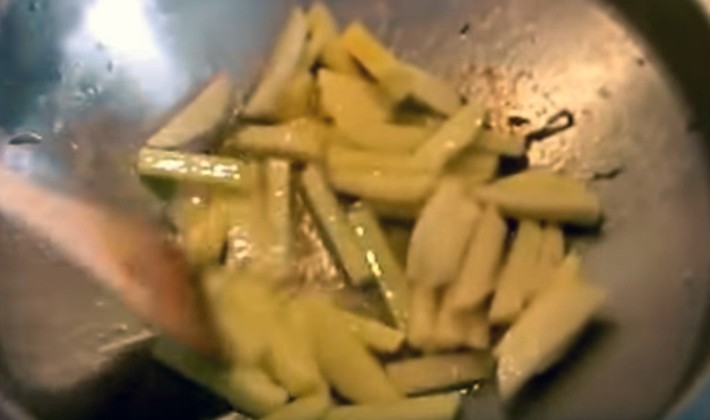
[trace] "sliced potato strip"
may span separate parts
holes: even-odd
[[[376,320],[357,315],[347,311],[341,311],[352,333],[371,349],[380,353],[389,354],[397,352],[403,345],[405,337],[403,332],[387,326]]]
[[[229,372],[228,380],[232,396],[230,400],[235,404],[235,407],[259,417],[267,415],[277,410],[286,404],[288,397],[288,392],[275,383],[264,371],[257,367],[253,366],[233,366]]]
[[[166,123],[153,134],[147,141],[148,146],[158,148],[176,148],[184,145],[212,131],[223,122],[233,97],[233,85],[228,73],[219,73],[208,81],[206,85],[183,107],[168,119]]]
[[[408,93],[409,80],[411,76],[395,56],[386,48],[358,21],[349,25],[343,33],[342,42],[345,48],[383,87],[397,102],[404,99]]]
[[[389,91],[396,89],[406,89],[406,94],[394,94],[395,98],[400,95],[408,96],[439,114],[447,116],[454,115],[462,106],[462,101],[460,96],[454,88],[446,82],[440,78],[411,65],[405,65],[404,68],[409,77],[400,79]],[[389,77],[397,77],[395,73],[391,73]],[[408,87],[404,82],[409,81]]]
[[[407,333],[407,339],[409,343],[413,348],[422,349],[431,349],[433,343],[439,305],[439,298],[437,289],[424,284],[413,283],[411,287],[410,310],[410,314],[409,327]]]
[[[380,218],[392,220],[410,222],[416,220],[419,216],[424,205],[424,203],[396,203],[385,200],[365,200]]]
[[[483,115],[483,108],[476,104],[469,104],[461,109],[442,125],[437,132],[426,141],[417,150],[414,155],[415,159],[423,163],[433,170],[440,170],[444,168],[448,162],[466,148],[474,143],[478,132],[481,126]]]
[[[306,40],[308,32],[308,27],[305,14],[300,8],[294,8],[281,34],[276,42],[272,55],[263,74],[261,81],[251,96],[244,110],[244,116],[254,119],[267,120],[274,119],[278,111],[280,98],[292,77],[297,71],[306,47]]]
[[[456,280],[447,290],[444,296],[443,307],[450,311],[461,311],[472,310],[483,302],[493,290],[495,285],[495,277],[502,258],[507,231],[507,226],[495,207],[489,205],[485,210],[465,256],[462,268]]]
[[[599,288],[581,281],[559,282],[536,298],[530,306],[505,335],[495,350],[495,355],[498,360],[497,376],[500,392],[504,400],[510,400],[521,389],[525,382],[548,367],[558,359],[569,344],[582,329],[604,301],[604,294]]]
[[[452,177],[441,181],[436,191],[426,204],[414,228],[408,254],[406,272],[408,277],[413,281],[436,286],[444,285],[453,281],[456,277],[469,242],[479,218],[480,212],[478,205],[467,197],[459,180]]]
[[[375,86],[362,79],[348,75],[334,72],[326,69],[320,69],[318,73],[318,83],[320,90],[320,104],[325,114],[337,121],[385,121],[391,118],[392,107],[387,98],[379,92]]]
[[[331,407],[333,403],[328,391],[323,390],[312,395],[304,396],[293,401],[265,417],[264,420],[315,420],[322,419]]]
[[[512,134],[505,134],[493,131],[494,130],[481,130],[481,131],[476,141],[476,148],[480,150],[504,156],[513,157],[519,157],[525,155],[526,151],[526,140],[522,135]]]
[[[335,252],[336,256],[352,283],[356,285],[361,285],[373,280],[371,275],[369,266],[346,217],[335,196],[327,185],[321,170],[314,166],[309,166],[303,173],[301,179],[305,199],[314,213],[317,222],[325,234],[326,241]]]
[[[389,378],[402,393],[409,395],[415,395],[470,384],[476,381],[489,378],[493,373],[494,361],[488,354],[475,352],[435,355],[397,361],[386,364],[385,369]]]
[[[294,196],[291,164],[287,160],[270,159],[265,162],[265,184],[264,188],[265,210],[262,218],[266,218],[266,226],[268,230],[263,258],[265,267],[271,274],[273,278],[279,281],[286,280],[292,271],[293,257],[293,242],[294,228],[292,224],[294,219],[293,210],[293,202]]]
[[[300,161],[323,161],[325,147],[329,134],[329,128],[323,124],[312,119],[302,118],[285,124],[269,126],[249,126],[239,131],[226,141],[224,148],[228,150],[242,151],[260,155],[278,156]]]
[[[543,229],[539,259],[540,263],[549,266],[555,267],[562,263],[565,257],[565,252],[564,233],[560,227],[560,226],[553,224],[547,224]]]
[[[424,201],[434,189],[436,178],[428,174],[404,174],[391,171],[385,172],[378,170],[365,171],[357,170],[343,170],[336,168],[330,168],[329,180],[334,189],[342,193],[362,198],[366,200],[388,201],[394,203],[416,203]]]
[[[314,327],[313,331],[315,335],[315,352],[321,371],[331,385],[339,394],[356,403],[370,403],[394,401],[402,397],[386,376],[378,362],[374,357],[349,329],[343,317],[332,307],[325,303],[315,300],[310,302],[311,317],[310,321]]]
[[[300,71],[295,74],[285,86],[279,100],[278,108],[275,113],[277,120],[286,121],[309,115],[314,108],[314,104],[316,97],[316,83],[314,78],[309,71]]]
[[[383,154],[372,151],[368,151],[335,144],[328,147],[326,160],[329,170],[334,172],[345,171],[376,172],[385,172],[406,174],[413,175],[421,175],[430,172],[420,163],[410,158],[397,155],[393,155]]]
[[[401,266],[390,248],[382,228],[372,212],[365,203],[359,202],[349,208],[348,218],[355,232],[361,247],[364,251],[373,276],[377,283],[389,313],[397,327],[401,330],[406,331],[409,317],[409,286]]]
[[[459,408],[460,402],[460,394],[453,393],[444,395],[413,398],[387,403],[349,406],[334,408],[326,415],[325,420],[361,420],[366,419],[389,420],[449,420],[454,419]]]
[[[187,153],[149,148],[142,148],[139,153],[137,169],[140,174],[146,176],[174,179],[179,181],[198,182],[214,185],[219,185],[247,191],[253,184],[252,168],[243,161],[238,159],[211,155]]]
[[[301,338],[297,336],[297,332],[291,330],[283,322],[279,322],[274,325],[272,330],[267,332],[269,336],[268,348],[264,357],[266,371],[293,396],[305,396],[315,392],[325,387],[325,380],[321,377],[315,357],[309,347],[305,347]]]
[[[500,208],[503,213],[511,217],[535,219],[558,223],[566,223],[587,226],[599,223],[601,215],[601,205],[598,198],[587,190],[584,185],[568,177],[541,170],[531,170],[502,179],[490,185],[477,188],[474,193],[475,197],[482,201],[494,204]]]
[[[531,220],[520,220],[518,231],[507,259],[501,271],[498,285],[490,310],[490,318],[493,323],[499,324],[512,323],[523,309],[536,288],[539,280],[535,277],[539,274],[537,267],[542,237],[542,230],[539,223]]]
[[[354,60],[345,49],[339,36],[337,24],[335,19],[332,13],[324,3],[320,2],[316,2],[311,7],[308,13],[307,17],[311,34],[311,39],[308,49],[306,62],[312,66],[316,60],[320,61],[322,65],[334,71],[347,74],[356,75],[360,75],[360,71]]]
[[[468,314],[468,330],[464,344],[470,348],[480,350],[486,350],[490,348],[491,342],[491,331],[486,312],[485,312],[484,308],[479,308]]]
[[[381,153],[385,153],[397,155],[405,155],[414,152],[429,136],[433,134],[432,130],[421,127],[413,126],[399,125],[388,123],[369,122],[345,120],[339,120],[338,127],[344,135],[344,140],[353,146],[356,147]]]

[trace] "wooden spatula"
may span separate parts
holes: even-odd
[[[181,253],[171,245],[157,227],[147,221],[125,216],[84,200],[61,195],[43,188],[0,166],[0,213],[26,226],[32,232],[47,239],[71,261],[88,270],[98,282],[119,294],[126,304],[147,320],[182,342],[203,353],[211,353],[215,350],[212,336],[198,305],[188,267]]]

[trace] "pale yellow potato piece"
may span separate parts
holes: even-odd
[[[264,420],[318,420],[323,418],[333,404],[329,394],[326,389],[311,395],[301,397],[286,405],[264,418]]]
[[[279,101],[284,90],[293,76],[299,69],[306,46],[306,40],[308,32],[308,27],[305,14],[301,8],[294,8],[282,32],[277,41],[259,84],[249,99],[243,112],[246,117],[256,119],[270,120],[275,118],[279,107]]]
[[[314,104],[316,97],[316,85],[315,78],[307,71],[300,71],[295,74],[284,88],[276,111],[276,119],[282,121],[286,121],[309,115],[314,109]]]
[[[461,311],[472,310],[478,306],[490,295],[494,288],[497,272],[501,263],[507,232],[507,226],[495,207],[487,206],[483,213],[476,231],[465,255],[462,268],[455,281],[447,290],[444,296],[443,307],[450,311]]]
[[[408,93],[408,88],[410,75],[404,68],[403,64],[386,48],[359,22],[354,22],[347,27],[342,36],[342,43],[344,47],[383,87],[392,96],[395,101],[399,101],[405,98]]]
[[[492,153],[481,151],[475,148],[470,148],[465,150],[451,161],[447,167],[447,173],[453,174],[463,179],[467,186],[483,183],[491,180],[496,177],[500,164],[500,157]]]
[[[584,185],[568,177],[541,170],[531,170],[499,180],[489,185],[479,187],[474,192],[475,197],[480,200],[498,206],[504,214],[516,218],[528,218],[563,224],[592,225],[599,223],[601,215],[601,205],[597,196],[587,190]]]
[[[370,403],[394,401],[403,397],[390,382],[379,363],[360,340],[350,331],[344,318],[332,307],[325,303],[317,301],[310,301],[310,321],[313,327],[315,354],[322,373],[334,389],[342,396],[355,403]]]
[[[412,222],[416,220],[420,216],[421,211],[424,206],[424,202],[406,203],[395,203],[385,200],[365,200],[373,209],[379,217],[386,219],[401,221]],[[406,248],[405,246],[404,255],[405,255],[404,260],[406,264]]]
[[[302,173],[301,180],[305,199],[316,217],[316,221],[325,234],[325,240],[332,248],[353,285],[362,285],[373,280],[370,270],[363,251],[360,247],[343,210],[340,206],[338,200],[329,187],[322,172],[318,167],[311,165]]]
[[[405,174],[393,171],[368,170],[370,171],[330,168],[328,178],[333,188],[339,192],[367,200],[387,201],[395,203],[416,203],[424,201],[434,189],[437,178],[428,173]]]
[[[320,2],[316,2],[311,7],[307,15],[311,37],[308,47],[306,57],[306,64],[310,67],[318,60],[326,67],[332,70],[343,73],[355,75],[359,75],[360,71],[357,66],[354,60],[348,53],[343,46],[338,33],[338,27],[335,19],[332,13],[324,3]]]
[[[419,349],[427,349],[431,348],[433,343],[439,305],[439,294],[436,289],[425,284],[413,283],[411,286],[410,313],[409,328],[408,326],[407,337],[408,343],[413,347]]]
[[[322,123],[310,118],[301,118],[284,124],[267,126],[263,125],[248,126],[238,131],[226,141],[224,146],[225,150],[243,151],[259,155],[277,156],[299,161],[320,161],[324,160],[325,147],[330,133],[329,128]]]
[[[397,352],[402,346],[405,340],[405,336],[403,332],[385,325],[381,322],[376,320],[357,315],[347,311],[341,311],[352,333],[372,350],[381,353],[389,354]]]
[[[277,410],[286,404],[288,397],[287,391],[278,385],[262,370],[255,366],[233,366],[230,370],[228,377],[228,381],[231,392],[230,400],[235,406],[235,407],[248,413],[259,417],[267,415]]]
[[[480,350],[488,350],[491,344],[491,333],[487,315],[484,308],[479,308],[469,315],[468,330],[465,341],[465,345],[470,348]]]
[[[265,172],[263,189],[265,204],[264,213],[258,217],[266,219],[264,224],[267,230],[265,241],[263,260],[264,270],[270,273],[271,277],[278,282],[287,280],[293,269],[293,240],[294,232],[293,219],[294,182],[290,161],[278,159],[268,159],[263,163]]]
[[[520,220],[518,231],[507,259],[501,271],[489,316],[492,322],[496,324],[507,324],[512,323],[523,309],[534,292],[539,280],[536,278],[538,274],[537,265],[542,237],[542,228],[538,222],[529,220]]]
[[[450,354],[432,355],[391,362],[385,365],[386,373],[395,386],[403,393],[409,395],[415,395],[468,384],[491,377],[494,370],[494,361],[488,354],[476,352],[463,352]]]
[[[443,170],[447,163],[470,145],[475,144],[475,140],[480,129],[484,114],[484,109],[477,104],[472,103],[467,105],[459,110],[450,118],[427,140],[415,151],[414,158],[420,161],[433,170]]]
[[[404,69],[408,73],[409,78],[400,79],[395,86],[389,90],[400,88],[403,84],[402,80],[409,81],[409,86],[406,85],[406,96],[409,96],[416,101],[426,106],[437,113],[447,116],[455,114],[462,106],[462,101],[460,96],[454,87],[438,77],[414,66],[405,64]]]
[[[434,133],[434,131],[423,127],[392,124],[392,123],[365,122],[361,121],[339,120],[338,127],[344,135],[343,140],[355,147],[382,153],[392,154],[398,156],[406,155],[415,151],[430,136]]]
[[[535,277],[538,282],[534,287],[535,294],[548,286],[552,280],[556,271],[562,263],[565,257],[565,252],[564,233],[558,225],[554,224],[547,224],[543,229],[537,267],[538,273]]]
[[[526,141],[524,136],[516,134],[507,134],[501,133],[491,130],[481,130],[481,131],[476,141],[476,148],[480,150],[504,156],[513,157],[519,157],[525,155],[526,151]]]
[[[320,104],[325,114],[337,121],[375,121],[382,122],[391,119],[392,105],[386,97],[378,91],[377,87],[362,79],[352,76],[335,72],[321,68],[318,72],[318,85],[320,89]]]
[[[406,331],[409,318],[409,285],[401,266],[391,249],[379,222],[372,211],[366,204],[359,202],[350,207],[348,211],[348,218],[366,258],[384,301],[386,307],[396,327],[402,331]]]
[[[223,269],[210,271],[202,279],[204,292],[212,318],[229,360],[236,364],[255,365],[264,355],[268,349],[270,337],[268,333],[276,327],[276,301],[272,291],[260,279],[251,277],[251,273],[233,270]]]
[[[373,172],[377,171],[381,172],[398,173],[405,175],[416,175],[431,174],[432,179],[435,175],[419,162],[407,156],[383,154],[378,152],[359,149],[351,147],[347,145],[333,144],[328,147],[326,154],[326,162],[330,171],[352,171]]]
[[[172,148],[179,147],[215,129],[225,118],[233,97],[233,84],[228,74],[224,73],[219,73],[208,81],[206,85],[191,100],[168,119],[166,123],[153,134],[147,141],[148,146],[158,148]]]
[[[337,407],[333,409],[326,415],[325,420],[362,420],[366,419],[379,420],[453,420],[458,412],[461,396],[457,393],[450,394],[406,399],[399,401],[386,403]]]
[[[444,285],[454,281],[461,266],[462,260],[479,219],[480,213],[478,205],[465,194],[459,180],[455,178],[445,178],[440,183],[436,191],[426,204],[414,228],[408,254],[406,272],[408,277],[413,281],[428,284],[434,287]]]
[[[604,301],[604,292],[597,287],[582,281],[559,282],[538,296],[505,335],[494,352],[498,362],[497,375],[500,394],[504,400],[511,400],[530,378],[546,369],[560,357],[569,344],[580,332]]]
[[[321,376],[314,356],[309,347],[304,346],[304,342],[297,336],[298,332],[290,329],[282,319],[278,319],[271,331],[267,332],[269,336],[268,348],[264,357],[265,370],[293,396],[304,396],[315,392],[320,388],[324,387],[325,381]]]

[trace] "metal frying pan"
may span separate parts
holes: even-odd
[[[584,252],[586,274],[607,286],[611,297],[602,322],[585,335],[568,360],[537,380],[511,411],[514,416],[535,419],[644,419],[662,416],[679,401],[699,401],[697,392],[682,400],[683,393],[699,376],[703,364],[710,274],[706,249],[710,235],[710,190],[703,139],[710,135],[710,87],[705,76],[710,64],[710,2],[697,0],[332,0],[331,5],[341,20],[362,19],[406,58],[460,84],[462,92],[494,106],[505,123],[538,126],[563,110],[574,116],[574,127],[533,145],[530,161],[562,168],[591,181],[604,200],[607,216],[601,235],[578,232],[578,245]],[[229,68],[247,92],[291,2],[255,0],[166,1],[148,0],[0,0],[0,157],[8,165],[58,189],[89,191],[104,201],[130,212],[157,211],[131,172],[131,160],[145,133],[181,96],[217,68]],[[150,332],[121,306],[36,239],[7,222],[0,231],[0,418],[211,418],[227,408],[202,391],[152,363],[143,349]]]

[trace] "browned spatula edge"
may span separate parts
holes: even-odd
[[[128,217],[84,200],[63,196],[36,185],[0,166],[0,213],[26,226],[31,232],[48,240],[69,260],[89,271],[99,283],[117,293],[127,305],[147,320],[182,342],[205,354],[215,354],[215,342],[200,307],[189,269],[182,254],[171,244],[155,225],[134,217]]]

